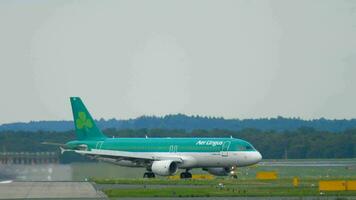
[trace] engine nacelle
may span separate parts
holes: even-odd
[[[227,167],[225,168],[207,168],[202,170],[208,171],[211,174],[218,176],[225,176],[229,175],[229,174],[231,171],[231,169]]]
[[[152,164],[151,169],[153,173],[159,175],[164,176],[168,176],[172,175],[176,173],[178,169],[178,167],[177,163],[171,160],[164,160],[160,161],[154,161]]]

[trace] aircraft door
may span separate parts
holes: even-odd
[[[228,153],[229,147],[231,143],[230,141],[227,141],[223,143],[221,151],[221,156],[228,156]]]

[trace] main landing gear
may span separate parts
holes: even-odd
[[[181,173],[180,176],[181,179],[191,179],[192,178],[192,174],[190,173],[188,169],[186,171]]]
[[[143,178],[155,178],[155,175],[152,171],[151,167],[146,167],[146,170],[148,170],[144,173]]]
[[[143,178],[155,178],[155,174],[152,172],[145,172],[143,176]]]

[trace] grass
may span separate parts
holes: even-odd
[[[95,174],[91,173],[92,177],[91,180],[104,187],[103,191],[110,197],[209,197],[242,196],[337,196],[356,196],[356,191],[328,192],[321,193],[318,189],[318,180],[356,180],[356,167],[340,167],[342,166],[325,167],[309,166],[305,167],[283,166],[265,166],[238,168],[238,179],[224,178],[217,177],[213,180],[170,180],[165,177],[159,177],[155,179],[146,179],[140,178],[145,170],[139,169],[121,168],[117,166],[110,166],[99,163],[100,170],[95,170],[103,174]],[[256,173],[259,171],[276,171],[279,177],[278,180],[272,181],[255,180]],[[84,169],[78,166],[79,175],[89,174],[95,166],[87,166]],[[137,185],[133,188],[116,188],[109,184],[116,184]],[[300,178],[300,185],[296,189],[292,184],[292,179],[295,175]],[[207,172],[194,169],[191,173],[199,174]],[[339,160],[329,160],[330,163],[339,162]],[[149,186],[152,185],[162,185],[155,187]],[[224,187],[219,187],[220,183]]]
[[[215,186],[221,183],[226,186],[232,185],[233,186],[243,186],[248,185],[249,187],[272,186],[272,187],[279,186],[292,186],[292,178],[283,178],[276,180],[264,180],[248,179],[244,180],[227,178],[216,178],[212,180],[192,180],[194,179],[188,180],[171,180],[166,178],[146,179],[98,179],[92,178],[89,180],[99,184],[111,184],[146,185],[198,185]],[[356,177],[352,178],[338,177],[328,178],[330,179],[324,178],[319,179],[317,178],[307,178],[301,179],[300,186],[307,187],[312,187],[318,184],[318,180],[336,180],[340,179],[345,180],[355,180]]]
[[[318,179],[303,179],[298,187],[293,187],[291,179],[280,179],[272,181],[252,180],[217,179],[213,180],[179,180],[157,179],[117,179],[119,180],[96,181],[96,183],[115,184],[129,184],[142,185],[142,187],[133,189],[104,189],[103,191],[110,197],[215,197],[238,196],[322,196],[356,196],[356,191],[326,192],[321,193],[318,189]],[[145,185],[176,185],[176,187],[151,188],[146,188]],[[200,185],[201,187],[182,187],[185,185]]]
[[[109,197],[218,197],[241,196],[305,196],[319,196],[323,195],[332,196],[352,196],[356,195],[356,191],[338,192],[334,192],[322,193],[321,195],[317,188],[311,188],[313,187],[305,188],[279,187],[268,187],[244,188],[232,187],[220,188],[214,187],[192,188],[184,188],[176,187],[174,188],[163,188],[147,189],[143,188],[135,189],[115,189],[103,190]]]

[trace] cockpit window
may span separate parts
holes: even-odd
[[[246,150],[253,150],[253,147],[251,145],[247,145],[246,148]]]
[[[251,144],[247,143],[242,143],[244,144],[239,144],[237,147],[238,150],[243,151],[250,151],[255,150],[253,146]]]

